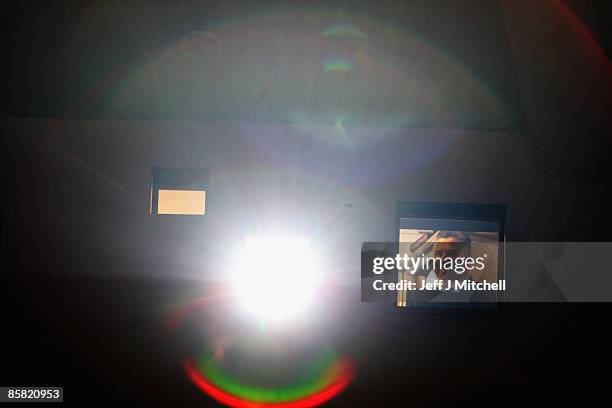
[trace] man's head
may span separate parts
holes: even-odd
[[[468,234],[461,232],[443,232],[436,240],[433,247],[434,257],[443,259],[448,258],[456,258],[462,256],[469,256],[471,251],[471,240]],[[439,264],[437,262],[435,272],[439,279],[455,279],[459,277],[459,274],[451,270],[447,270],[443,268],[438,268]]]

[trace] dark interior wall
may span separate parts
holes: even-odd
[[[172,2],[92,0],[48,5],[26,1],[7,6],[2,26],[11,40],[6,46],[6,63],[0,69],[6,79],[5,100],[0,100],[0,117],[56,117],[141,120],[246,121],[334,125],[337,121],[356,126],[399,126],[464,129],[522,133],[527,130],[501,12],[497,1],[466,0],[447,4],[443,2],[383,0],[372,2],[339,0],[331,3],[324,1],[209,0]]]
[[[609,183],[610,164],[608,152],[612,149],[612,121],[609,113],[612,109],[612,64],[610,60],[610,3],[550,0],[537,2],[526,0],[501,0],[501,5],[503,12],[517,78],[520,84],[522,100],[529,125],[529,139],[539,175],[545,178],[561,180],[576,180],[587,183]],[[593,12],[585,14],[583,8],[591,7]]]
[[[528,137],[519,135],[456,131],[377,128],[344,128],[274,124],[112,121],[94,120],[23,120],[3,120],[3,171],[5,231],[21,270],[55,265],[60,269],[87,274],[95,271],[128,276],[196,277],[220,275],[237,242],[248,235],[276,233],[309,236],[339,281],[357,271],[360,241],[395,240],[394,211],[397,200],[503,203],[507,205],[507,233],[510,240],[605,240],[605,218],[611,189],[600,184],[542,179],[538,175]],[[211,177],[206,216],[201,219],[160,219],[147,215],[151,166],[210,168]]]
[[[578,2],[500,0],[528,126],[527,135],[414,129],[350,128],[277,124],[88,120],[13,119],[0,120],[0,164],[2,228],[2,320],[5,324],[1,374],[4,384],[65,384],[72,401],[136,401],[148,406],[203,406],[212,403],[187,381],[171,341],[160,328],[165,317],[159,308],[186,299],[201,287],[178,279],[219,275],[237,239],[278,227],[309,236],[328,261],[329,274],[341,281],[358,273],[355,258],[361,240],[393,239],[395,201],[404,200],[503,203],[507,205],[507,230],[510,240],[608,240],[610,198],[609,161],[610,62],[562,6]],[[481,397],[480,402],[500,401],[513,406],[536,400],[550,404],[551,393],[565,399],[569,393],[583,398],[598,380],[592,365],[602,362],[610,339],[598,329],[610,315],[605,304],[509,304],[506,312],[490,319],[455,316],[413,316],[381,314],[355,297],[330,301],[330,316],[341,302],[347,316],[330,320],[343,335],[343,350],[358,357],[359,378],[335,406],[381,405],[380,397],[406,402],[405,390],[418,389],[411,398],[430,404],[432,397],[456,406],[458,400]],[[162,220],[147,217],[150,166],[211,168],[211,185],[206,216],[202,221]],[[49,90],[49,106],[62,112],[71,98],[56,98],[66,83],[36,77]],[[32,82],[15,83],[17,98],[5,98],[5,112],[31,101]],[[16,41],[13,54],[41,57],[35,46],[27,49]],[[256,89],[252,96],[264,107],[276,96]],[[45,60],[27,67],[46,72],[50,60]],[[201,329],[197,321],[184,344],[194,340]],[[46,25],[34,22],[41,30],[41,43],[49,38]],[[75,82],[71,70],[60,70],[67,83]],[[20,23],[11,12],[4,13],[9,20]],[[14,58],[14,72],[24,69]],[[104,28],[100,37],[112,42]]]
[[[454,130],[434,130],[364,127],[347,128],[288,124],[87,120],[2,119],[3,200],[1,204],[9,240],[27,253],[42,253],[46,256],[23,256],[24,263],[58,262],[82,270],[84,259],[93,259],[122,274],[125,269],[157,274],[199,274],[207,246],[231,247],[231,241],[279,219],[291,230],[307,230],[306,235],[322,237],[319,242],[333,242],[334,255],[350,257],[360,240],[392,239],[394,202],[404,200],[507,203],[509,239],[526,240],[607,240],[609,195],[610,108],[612,104],[612,72],[603,37],[592,34],[569,2],[550,0],[544,2],[499,1],[528,126],[528,135]],[[155,221],[146,216],[150,166],[211,168],[211,190],[207,204],[209,215],[200,223]],[[175,259],[160,255],[156,246],[172,249]],[[352,241],[353,250],[338,250]],[[177,269],[176,258],[185,264]]]
[[[410,129],[345,128],[236,123],[208,123],[22,119],[1,121],[3,237],[2,312],[8,327],[3,357],[6,383],[64,384],[73,401],[85,401],[101,389],[100,401],[137,401],[149,405],[180,406],[212,403],[187,381],[181,366],[183,354],[195,347],[202,329],[197,319],[189,330],[169,338],[163,330],[165,306],[208,292],[193,280],[220,276],[237,240],[250,234],[278,228],[308,236],[325,262],[327,283],[356,284],[361,240],[395,240],[394,215],[396,200],[506,203],[509,238],[513,239],[605,240],[609,189],[601,185],[538,178],[528,138],[523,135]],[[451,390],[441,400],[474,399],[475,388],[491,395],[513,386],[512,399],[548,397],[541,384],[567,384],[566,367],[584,368],[605,345],[606,338],[582,337],[606,316],[605,308],[578,308],[576,304],[508,305],[506,314],[493,318],[388,315],[377,304],[359,303],[358,286],[327,299],[323,326],[345,353],[355,357],[360,377],[337,404],[378,404],[373,388],[382,390],[388,401],[405,397],[398,391],[407,383],[424,389],[415,399],[426,402],[439,389],[441,377]],[[206,216],[201,220],[161,220],[147,216],[150,166],[209,167],[211,176]],[[567,356],[566,346],[587,351]]]

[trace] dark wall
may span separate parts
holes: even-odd
[[[22,265],[48,265],[55,262],[86,275],[92,262],[118,274],[178,277],[196,277],[220,271],[236,242],[246,236],[275,231],[311,237],[340,281],[357,269],[359,242],[394,239],[394,210],[396,201],[433,201],[499,203],[507,205],[507,233],[510,240],[605,240],[609,187],[598,184],[542,179],[538,175],[528,138],[522,135],[451,131],[379,128],[345,128],[272,124],[48,120],[4,120],[3,125],[4,207],[6,231]],[[167,220],[148,216],[150,172],[152,166],[210,168],[210,190],[207,197],[207,215],[200,220]]]
[[[2,341],[2,379],[5,384],[63,384],[69,404],[82,405],[95,393],[97,402],[136,402],[152,406],[210,406],[214,404],[188,381],[180,365],[186,353],[204,347],[200,341],[207,333],[206,319],[190,318],[179,332],[170,335],[163,330],[169,306],[210,292],[204,279],[221,275],[235,243],[245,235],[277,228],[306,235],[326,261],[326,278],[338,285],[325,300],[325,312],[317,315],[313,337],[323,344],[332,344],[355,361],[359,374],[353,385],[333,403],[340,407],[405,401],[407,384],[420,390],[409,399],[417,403],[485,402],[502,397],[515,405],[522,400],[550,401],[560,396],[548,391],[560,387],[579,394],[590,377],[575,379],[566,371],[585,373],[606,346],[606,336],[589,335],[608,315],[605,307],[573,304],[512,304],[497,316],[416,316],[395,314],[374,304],[359,303],[358,286],[351,291],[339,289],[345,284],[357,283],[360,241],[395,239],[394,218],[396,200],[426,200],[506,203],[509,238],[515,239],[581,240],[606,239],[607,186],[539,179],[532,165],[532,155],[525,137],[516,135],[423,130],[306,127],[275,125],[101,121],[10,120],[2,122],[3,254],[1,313],[7,328]],[[201,222],[160,220],[147,216],[150,166],[210,167],[210,192],[206,217]],[[219,322],[232,326],[237,322],[218,305],[210,305]],[[447,392],[439,393],[441,383]]]

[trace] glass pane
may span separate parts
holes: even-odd
[[[206,191],[178,190],[166,190],[160,189],[158,193],[158,209],[157,214],[193,215],[205,215],[205,197]]]

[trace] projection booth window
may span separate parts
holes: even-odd
[[[151,173],[150,210],[150,214],[155,215],[180,215],[203,216],[206,212],[206,195],[209,185],[209,169],[179,168],[169,168],[153,167]]]

